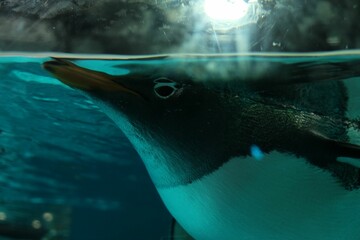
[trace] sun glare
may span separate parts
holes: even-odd
[[[211,19],[221,21],[228,21],[237,20],[245,16],[248,10],[248,4],[242,0],[204,0],[204,10],[205,12]]]

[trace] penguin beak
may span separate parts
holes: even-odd
[[[53,60],[49,61],[43,63],[43,68],[49,72],[58,79],[62,82],[71,87],[74,88],[89,92],[94,91],[117,92],[123,92],[127,93],[141,97],[141,95],[133,90],[126,87],[117,81],[114,81],[115,77],[102,72],[95,71],[88,69],[80,67],[76,65],[68,60],[63,59],[59,58],[53,58]]]

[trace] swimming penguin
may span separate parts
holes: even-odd
[[[121,76],[115,76],[81,67],[67,59],[55,58],[43,64],[44,68],[67,85],[81,90],[93,99],[124,132],[140,155],[164,203],[179,224],[196,240],[266,239],[283,240],[324,239],[328,240],[351,239],[360,239],[360,146],[349,138],[350,131],[352,136],[360,136],[360,121],[349,119],[346,115],[347,104],[350,100],[343,80],[359,76],[359,61],[349,62],[315,62],[307,61],[290,63],[268,62],[262,74],[254,72],[240,73],[233,79],[223,80],[207,74],[209,81],[197,80],[203,74],[199,70],[193,75],[180,65],[168,70],[161,64],[152,69],[149,64],[132,68],[131,61],[128,65],[129,73]],[[248,67],[259,63],[257,56],[248,59]],[[221,70],[225,65],[220,60],[217,66]],[[199,57],[198,64],[209,65]],[[147,59],[156,62],[162,59]]]

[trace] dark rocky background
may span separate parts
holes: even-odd
[[[247,22],[242,19],[225,28],[217,28],[212,20],[206,17],[202,7],[202,1],[186,0],[169,0],[165,1],[155,0],[103,0],[99,1],[89,0],[1,0],[0,5],[0,51],[50,51],[80,53],[146,54],[177,52],[219,52],[254,51],[319,51],[351,49],[360,48],[360,30],[359,21],[360,5],[357,0],[269,0],[247,1],[256,7],[256,12],[252,14],[252,20]]]

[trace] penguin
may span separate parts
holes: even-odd
[[[360,137],[360,120],[347,117],[347,105],[350,100],[345,82],[360,75],[359,61],[336,62],[318,61],[312,58],[284,63],[254,56],[239,64],[246,66],[235,69],[236,73],[224,75],[225,79],[213,74],[203,74],[210,60],[203,56],[190,60],[188,65],[175,64],[168,68],[160,62],[172,58],[164,56],[155,59],[126,60],[127,64],[118,66],[130,70],[127,74],[116,76],[76,65],[76,59],[55,58],[42,64],[44,69],[64,83],[88,96],[116,123],[129,139],[141,157],[165,205],[180,226],[193,238],[199,240],[270,239],[283,240],[318,239],[335,240],[360,239],[360,145],[348,135]],[[215,70],[219,72],[225,68],[226,57],[219,57]],[[256,65],[261,71],[244,69]],[[175,58],[174,63],[188,60]]]

